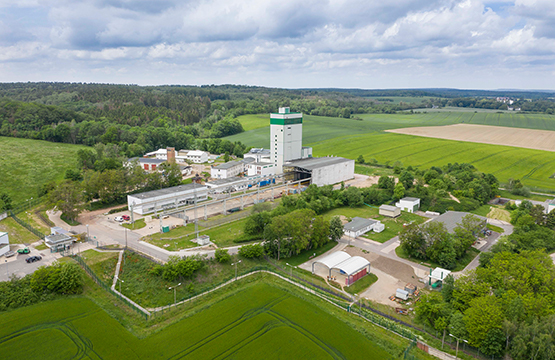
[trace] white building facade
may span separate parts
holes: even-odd
[[[228,161],[230,162],[220,164],[212,167],[211,170],[211,177],[215,179],[224,179],[237,176],[245,171],[245,163],[241,161]]]
[[[208,198],[208,190],[206,186],[193,183],[194,184],[189,184],[141,193],[127,196],[128,207],[130,211],[142,215],[166,210],[189,204],[193,204],[195,201],[195,197],[197,202],[205,200]]]
[[[404,211],[406,211],[412,213],[416,211],[420,208],[420,198],[406,197],[401,199],[394,205]]]
[[[4,255],[5,254],[10,251],[9,238],[8,233],[6,232],[0,232],[0,256]]]
[[[179,162],[179,160],[186,161],[184,160],[190,161],[194,163],[204,163],[208,162],[209,158],[209,153],[204,151],[198,150],[180,150],[176,158]]]
[[[270,163],[259,162],[256,162],[245,165],[247,166],[247,174],[249,177],[254,176],[260,176],[264,177],[267,176],[271,176],[275,174],[275,169],[274,164]]]

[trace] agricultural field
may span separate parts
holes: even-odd
[[[79,149],[88,148],[84,146],[49,142],[45,141],[6,137],[0,137],[0,162],[2,166],[0,177],[1,191],[10,195],[15,204],[37,196],[37,188],[51,181],[63,179],[66,170],[75,166],[76,154]]]
[[[393,133],[418,136],[451,140],[499,145],[503,145],[533,149],[548,151],[555,151],[555,131],[515,128],[506,127],[468,124],[454,124],[456,125],[440,126],[414,127],[389,130],[387,131]]]
[[[555,131],[555,116],[540,114],[473,112],[445,112],[410,114],[366,114],[358,115],[362,120],[321,117],[305,115],[303,129],[303,145],[312,146],[314,156],[335,155],[355,159],[362,154],[366,160],[374,158],[382,164],[399,161],[404,165],[427,167],[457,162],[468,162],[476,166],[479,170],[494,174],[503,184],[510,178],[520,178],[526,186],[539,190],[555,190],[555,179],[550,177],[555,173],[555,159],[550,152],[497,145],[482,144],[387,133],[384,130],[412,127],[447,125],[464,123]],[[269,126],[256,129],[225,138],[234,141],[240,140],[248,146],[269,147]]]
[[[408,342],[384,333],[378,328],[342,313],[335,317],[322,309],[326,304],[316,305],[320,300],[299,297],[274,284],[255,282],[245,286],[234,294],[223,299],[200,311],[192,311],[189,316],[150,335],[143,338],[136,337],[89,299],[79,297],[47,302],[1,314],[0,321],[3,325],[0,329],[0,351],[5,359],[21,359],[33,354],[41,354],[41,359],[91,358],[98,359],[171,359],[184,358],[197,359],[230,357],[239,359],[308,358],[356,359],[361,358],[380,359],[389,358],[393,355],[377,344],[376,339],[400,354]],[[363,327],[367,337],[346,322],[347,318],[353,318],[356,327]]]

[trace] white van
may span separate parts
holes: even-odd
[[[118,222],[122,222],[124,221],[123,217],[119,216],[115,217],[114,220]]]

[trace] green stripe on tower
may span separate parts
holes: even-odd
[[[271,118],[270,124],[273,125],[287,125],[298,124],[302,124],[302,118],[286,119],[279,119]]]

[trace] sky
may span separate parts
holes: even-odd
[[[393,88],[532,89],[555,89],[555,0],[482,1],[478,0],[154,0],[0,0],[0,82],[49,81],[111,83],[148,85],[167,84],[201,85],[206,84],[236,84],[291,88],[321,88],[325,87],[374,89]]]

